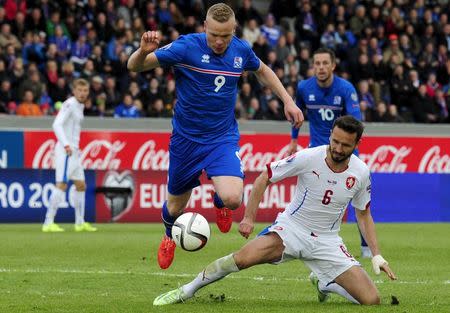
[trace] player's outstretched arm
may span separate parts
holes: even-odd
[[[153,52],[158,48],[160,41],[160,34],[156,31],[149,31],[144,33],[141,37],[140,47],[131,55],[128,61],[127,68],[131,71],[137,72],[146,71],[155,68],[159,66],[158,60],[156,56]]]
[[[381,256],[380,251],[378,245],[374,222],[370,210],[370,206],[365,210],[360,210],[355,208],[358,224],[362,234],[368,245],[371,250],[373,256],[372,263],[373,269],[376,275],[380,275],[380,270],[384,271],[391,280],[396,280],[397,278],[394,272],[390,268],[387,261]]]
[[[261,61],[260,63],[260,67],[255,73],[258,79],[262,84],[271,88],[279,98],[283,101],[284,105],[284,112],[287,119],[291,124],[297,128],[300,128],[304,120],[304,117],[302,112],[297,106],[293,100],[289,95],[280,81],[274,72],[266,65]]]
[[[264,170],[257,178],[254,183],[248,202],[245,209],[244,217],[239,226],[239,231],[242,236],[246,238],[253,232],[254,226],[254,222],[256,218],[257,209],[267,187],[270,183],[268,175],[267,170]]]

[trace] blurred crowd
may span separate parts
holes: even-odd
[[[238,23],[236,35],[248,41],[259,58],[272,68],[294,99],[298,81],[313,76],[311,52],[322,46],[334,49],[337,56],[336,74],[350,80],[357,89],[364,121],[372,122],[397,122],[448,123],[450,107],[450,5],[448,0],[374,0],[370,1],[342,0],[315,1],[309,0],[272,0],[265,15],[256,9],[251,0],[242,0],[234,7]],[[160,30],[163,40],[162,45],[171,42],[183,34],[202,31],[206,8],[214,2],[197,0],[153,1],[125,0],[56,0],[0,0],[0,113],[27,116],[54,115],[70,93],[70,83],[77,78],[86,78],[91,84],[91,94],[85,106],[85,116],[142,117],[171,117],[176,103],[176,86],[171,68],[160,68],[144,73],[129,72],[126,67],[127,61],[132,52],[139,47],[140,37],[145,30]],[[238,119],[283,120],[283,107],[272,91],[261,86],[253,74],[243,73],[235,112]]]

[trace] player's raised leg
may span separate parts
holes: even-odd
[[[243,181],[241,177],[223,176],[212,177],[216,191],[212,193],[213,200],[216,212],[216,222],[218,227],[221,232],[228,233],[232,225],[233,218],[232,217],[232,211],[240,207],[243,195]]]
[[[161,215],[165,228],[165,234],[163,237],[158,250],[158,263],[161,269],[167,269],[173,262],[176,245],[172,238],[172,227],[177,217],[182,214],[189,200],[192,190],[190,190],[180,195],[173,195],[169,193],[168,200],[164,202]]]

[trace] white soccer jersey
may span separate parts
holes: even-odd
[[[81,123],[84,117],[84,104],[80,103],[75,97],[71,97],[64,102],[53,123],[53,129],[55,133],[59,143],[64,147],[67,145],[74,149],[78,149],[79,145],[81,128]]]
[[[370,202],[371,183],[370,178],[370,171],[364,162],[353,154],[346,170],[338,173],[330,169],[325,160],[328,145],[302,150],[282,160],[273,162],[268,165],[269,178],[271,182],[276,182],[288,177],[297,176],[298,180],[294,197],[282,214],[288,216],[305,228],[317,234],[337,235],[340,229],[340,225],[346,209],[350,201],[356,209],[365,210]]]

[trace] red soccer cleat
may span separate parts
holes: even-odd
[[[161,269],[165,269],[169,268],[173,261],[176,245],[174,241],[169,237],[165,235],[164,236],[158,250],[158,262]]]
[[[226,233],[230,231],[232,224],[232,210],[229,209],[225,207],[223,208],[215,208],[216,214],[216,223],[219,229],[222,233]]]

